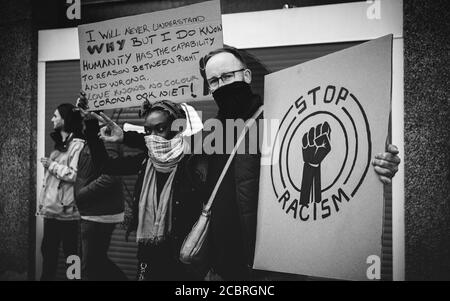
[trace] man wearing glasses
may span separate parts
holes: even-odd
[[[206,277],[207,280],[249,280],[253,256],[256,232],[256,218],[259,184],[259,170],[260,155],[247,152],[243,154],[236,154],[222,182],[214,200],[211,211],[211,220],[209,237],[211,260],[210,264],[211,269]],[[250,119],[262,104],[261,98],[257,95],[252,93],[250,86],[251,80],[251,72],[247,67],[240,53],[234,48],[222,48],[211,52],[203,58],[201,64],[206,68],[201,68],[201,73],[207,83],[219,110],[216,118],[222,123],[223,133],[222,137],[228,137],[226,130],[226,119]],[[223,150],[220,154],[216,153],[208,156],[207,182],[208,194],[212,191],[225,165],[233,145],[240,133],[236,133],[234,141],[223,141]],[[226,148],[227,143],[232,145]]]
[[[234,158],[220,187],[213,204],[211,214],[210,244],[211,248],[211,268],[205,279],[209,280],[249,280],[255,277],[251,269],[253,262],[256,234],[256,221],[259,186],[260,162],[260,153],[254,154],[246,150],[246,154],[237,154]],[[240,119],[247,120],[252,117],[262,104],[262,100],[260,96],[253,93],[250,86],[252,75],[239,51],[234,48],[228,47],[212,51],[202,59],[200,70],[219,109],[217,118],[222,122],[226,132],[225,119]],[[383,183],[388,184],[397,171],[399,162],[398,151],[395,146],[390,145],[387,152],[375,156],[374,167]],[[207,179],[208,191],[212,190],[219,177],[230,153],[225,151],[221,154],[208,155],[208,164]],[[224,148],[228,141],[223,141]],[[225,131],[223,137],[227,137]],[[256,122],[257,128],[260,123]]]

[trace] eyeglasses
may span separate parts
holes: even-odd
[[[218,88],[219,84],[219,80],[222,80],[223,83],[226,84],[231,82],[235,77],[235,73],[238,72],[246,70],[246,68],[242,68],[242,69],[227,72],[218,77],[213,77],[207,80],[210,90],[214,90]]]

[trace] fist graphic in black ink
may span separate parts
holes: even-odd
[[[313,166],[316,166],[322,162],[322,161],[331,150],[330,141],[330,136],[331,130],[329,124],[326,122],[323,123],[311,128],[308,132],[304,134],[302,141],[302,146],[303,158],[304,162]]]
[[[319,124],[315,127],[313,127],[306,133],[304,135],[302,139],[302,151],[304,164],[303,167],[303,172],[300,199],[300,205],[309,206],[309,204],[314,202],[319,203],[321,202],[321,174],[320,165],[323,160],[331,150],[330,137],[331,129],[328,123],[324,122],[323,124]]]

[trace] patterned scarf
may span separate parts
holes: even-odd
[[[183,157],[185,153],[189,151],[189,144],[186,143],[182,136],[179,134],[170,140],[161,137],[156,135],[149,135],[145,136],[145,140],[148,151],[149,161],[151,160],[157,171],[165,173],[172,171],[175,166],[180,162]]]
[[[139,204],[139,218],[137,232],[137,242],[149,243],[156,245],[163,241],[171,231],[172,225],[172,201],[173,189],[172,185],[176,172],[178,163],[181,161],[185,153],[189,150],[189,146],[179,134],[169,141],[156,135],[147,135],[145,139],[148,150],[149,159],[146,167]],[[156,171],[166,173],[170,173],[160,194],[159,203],[158,201],[156,179]]]

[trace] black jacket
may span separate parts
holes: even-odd
[[[172,206],[172,231],[170,236],[172,248],[172,255],[177,261],[179,257],[179,251],[182,243],[201,213],[202,207],[202,197],[200,194],[199,183],[194,180],[194,170],[193,163],[196,159],[191,156],[185,156],[178,166],[173,182],[174,188]],[[136,155],[113,158],[108,156],[102,143],[90,138],[88,133],[87,139],[94,163],[99,169],[103,173],[111,175],[138,175],[133,194],[133,199],[132,218],[127,230],[127,234],[137,229],[138,219],[138,206],[148,157],[144,140],[143,135],[136,132],[124,132],[124,142],[127,146],[143,150],[143,152]],[[89,133],[96,136],[98,131],[91,131]]]
[[[121,177],[102,174],[93,166],[89,148],[86,144],[80,154],[78,165],[77,177],[74,186],[74,193],[77,206],[81,216],[89,216],[112,215],[124,212],[124,202]],[[87,127],[91,127],[94,131],[98,127],[98,123],[95,119],[86,122]],[[111,156],[117,156],[116,150],[111,146],[107,149]],[[90,137],[95,139],[98,140],[98,137]]]
[[[229,187],[234,187],[234,191],[228,193],[234,193],[233,198],[236,203],[237,211],[240,224],[241,235],[243,244],[244,259],[248,268],[252,268],[253,264],[256,237],[257,211],[259,192],[260,164],[261,158],[261,139],[256,140],[258,143],[257,152],[250,148],[250,135],[254,134],[259,135],[256,137],[263,137],[258,133],[263,130],[259,125],[259,120],[263,119],[263,114],[260,114],[255,122],[256,132],[252,131],[248,131],[245,137],[245,152],[236,154],[229,168],[229,173],[233,175],[233,183]],[[249,119],[254,114],[262,103],[258,95],[253,95],[252,102],[255,104],[247,114]],[[221,212],[215,212],[213,207],[212,218]]]

